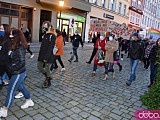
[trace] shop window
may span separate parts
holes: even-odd
[[[10,13],[10,15],[15,16],[19,16],[19,11],[15,10],[11,10]]]
[[[10,6],[11,5],[7,4],[2,3],[1,6],[3,8],[10,8]]]
[[[68,25],[69,24],[69,20],[63,20],[63,24],[67,24]]]
[[[12,4],[11,9],[14,9],[19,10],[19,7],[17,6],[13,6]]]
[[[10,10],[8,9],[6,9],[0,8],[0,14],[10,15],[8,14],[10,14]]]
[[[18,18],[12,18],[11,25],[12,26],[16,28],[18,28]]]
[[[21,18],[29,18],[29,13],[22,12],[22,14]]]
[[[2,16],[1,19],[1,23],[4,24],[9,24],[9,17]]]

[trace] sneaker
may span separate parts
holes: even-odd
[[[104,79],[102,80],[107,80],[108,79],[108,75],[106,74]]]
[[[33,106],[34,106],[34,102],[30,99],[31,100],[26,100],[26,102],[20,107],[23,109]]]
[[[63,68],[62,67],[61,72],[64,72],[65,70],[65,68]]]
[[[7,117],[7,110],[6,110],[3,108],[1,108],[0,111],[0,117]]]
[[[24,95],[20,92],[14,97],[17,99],[22,98]]]
[[[78,62],[78,60],[73,61],[76,62]]]
[[[94,72],[88,76],[92,77],[96,76],[96,73]]]
[[[3,83],[4,86],[6,86],[10,83],[9,82],[8,80],[4,80]]]
[[[121,58],[121,61],[123,61],[123,58]]]
[[[130,82],[126,82],[126,85],[129,86],[132,84]]]
[[[34,57],[34,54],[33,54],[29,57],[32,58]]]
[[[122,71],[122,66],[120,66],[119,69],[119,71]]]

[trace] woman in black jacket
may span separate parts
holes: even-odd
[[[157,65],[158,60],[158,56],[156,55],[160,55],[159,51],[160,53],[160,38],[156,41],[156,45],[154,46],[153,47],[151,50],[149,57],[150,61],[150,85],[147,87],[151,87],[155,82],[156,75],[158,71],[158,63]]]
[[[9,37],[10,33],[10,29],[9,25],[5,24],[2,24],[0,27],[0,76],[2,76],[6,71],[6,66],[8,63],[8,59],[9,61],[8,56],[9,42],[10,42]],[[2,89],[2,82],[0,79],[0,89]]]
[[[11,77],[9,83],[9,85],[7,91],[7,95],[5,103],[3,108],[0,109],[0,117],[7,117],[7,113],[9,108],[13,102],[15,93],[18,88],[23,94],[26,100],[26,102],[20,107],[23,109],[27,108],[34,105],[33,101],[31,99],[30,94],[25,85],[24,84],[24,80],[26,76],[25,60],[26,48],[28,47],[24,36],[21,30],[17,29],[16,29],[12,31],[12,35],[13,35],[11,39],[10,46],[10,50],[8,54],[9,56],[9,63],[7,68],[9,73],[10,73]]]

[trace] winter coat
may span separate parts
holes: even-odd
[[[155,43],[150,43],[152,44],[148,44],[145,49],[144,57],[147,58],[148,58],[152,48],[153,48],[154,44]]]
[[[149,57],[151,63],[156,64],[158,60],[159,59],[157,55],[158,53],[159,50],[160,52],[160,48],[156,45],[154,46],[153,47],[151,50]],[[159,52],[159,54],[160,54],[160,53]]]
[[[48,34],[44,34],[42,37],[42,42],[40,48],[38,59],[38,61],[44,62],[45,61],[47,63],[53,63],[55,55],[54,57],[53,52],[53,50],[55,43],[56,38],[54,34],[50,33],[46,33]]]
[[[105,46],[106,53],[105,56],[105,62],[108,62],[113,63],[114,59],[113,61],[113,53],[118,50],[118,41],[114,40],[110,41],[108,41]]]
[[[58,56],[59,55],[63,55],[64,54],[63,47],[63,39],[62,35],[61,35],[57,37],[55,43],[56,46],[58,50],[55,55]]]
[[[8,63],[9,58],[8,55],[9,47],[10,39],[7,39],[5,42],[4,39],[1,35],[0,37],[0,65],[7,65]]]
[[[96,43],[94,47],[95,49],[99,49],[98,48],[98,46],[100,46],[102,51],[104,52],[104,56],[106,51],[105,49],[105,45],[107,42],[107,40],[106,39],[102,40],[99,39],[99,37],[96,41]],[[98,63],[99,59],[98,61],[98,50],[97,51],[97,52],[94,58],[94,65],[104,66],[104,63]]]
[[[143,60],[144,52],[144,44],[139,40],[136,41],[134,40],[130,42],[130,46],[129,50],[130,58],[134,60],[137,60],[138,59],[142,61]]]
[[[9,64],[7,66],[7,70],[10,75],[18,74],[22,73],[26,71],[25,65],[25,61],[26,49],[22,46],[21,45],[18,49],[11,51],[10,50],[9,59]]]
[[[75,35],[75,33],[71,38],[71,40],[73,47],[79,47],[79,44],[80,42],[83,48],[83,44],[81,36],[79,34]]]

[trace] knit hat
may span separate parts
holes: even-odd
[[[138,37],[138,33],[135,32],[135,34],[134,32],[132,36],[134,36]]]

